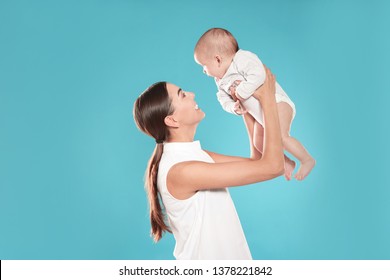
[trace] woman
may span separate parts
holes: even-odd
[[[193,93],[184,91],[175,85],[163,82],[154,84],[139,96],[134,105],[134,119],[139,129],[156,140],[156,148],[150,160],[146,173],[146,187],[150,206],[151,230],[155,241],[159,240],[165,231],[173,232],[176,242],[174,256],[178,259],[252,259],[235,207],[226,187],[245,185],[272,179],[282,174],[284,170],[284,160],[275,95],[275,78],[267,69],[267,79],[263,86],[258,89],[254,95],[260,102],[264,112],[265,128],[265,146],[263,156],[255,160],[247,158],[228,156],[202,150],[199,141],[193,141],[197,126],[205,115],[195,102]],[[169,225],[165,222],[162,208],[166,209]],[[160,203],[161,199],[164,207]]]

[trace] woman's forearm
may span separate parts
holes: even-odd
[[[262,104],[264,115],[264,120],[265,124],[264,129],[264,139],[263,156],[267,159],[269,158],[273,160],[278,161],[279,164],[283,165],[284,159],[283,147],[282,143],[281,134],[277,109],[277,106],[275,100],[267,100],[264,102]],[[268,99],[274,98],[273,96]]]
[[[279,168],[283,171],[284,161],[284,157],[280,126],[279,121],[276,101],[275,98],[275,80],[273,75],[272,75],[267,68],[267,77],[266,81],[263,86],[256,90],[254,95],[259,101],[261,105],[263,110],[264,124],[264,139],[263,152],[262,159]]]

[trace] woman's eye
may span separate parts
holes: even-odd
[[[182,92],[184,98],[185,96],[186,98],[186,93],[184,92]]]

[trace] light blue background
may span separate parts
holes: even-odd
[[[253,51],[270,67],[298,108],[292,131],[293,135],[302,141],[317,160],[317,166],[304,182],[287,182],[281,178],[268,182],[231,190],[253,257],[257,259],[390,259],[390,206],[388,109],[390,100],[389,95],[390,6],[387,1],[246,1],[245,5],[234,1],[166,1],[84,0],[50,1],[0,0],[0,259],[171,259],[175,240],[168,234],[156,246],[150,238],[146,198],[143,188],[144,170],[154,147],[153,140],[138,132],[132,120],[132,103],[149,84],[159,80],[167,80],[197,94],[197,103],[208,115],[198,128],[197,139],[201,139],[204,148],[222,153],[247,156],[249,152],[247,136],[240,118],[224,113],[216,100],[213,80],[204,75],[193,59],[193,47],[200,35],[209,28],[217,26],[229,29],[237,38],[241,48]]]

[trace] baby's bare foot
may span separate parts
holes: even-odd
[[[292,160],[287,157],[285,157],[285,165],[284,163],[285,173],[284,175],[287,181],[291,180],[292,175],[293,171],[294,170],[296,165],[295,161]]]
[[[295,175],[295,178],[298,180],[302,180],[306,178],[313,168],[317,162],[311,157],[306,160],[301,162],[300,167],[298,171]]]

